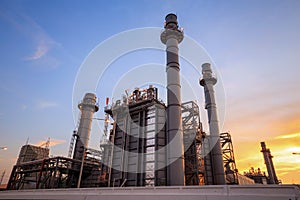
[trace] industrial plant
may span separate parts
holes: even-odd
[[[176,14],[168,14],[165,19],[165,25],[160,37],[162,43],[166,45],[167,102],[163,102],[158,98],[159,93],[158,88],[153,85],[149,85],[145,88],[135,88],[131,94],[125,95],[122,99],[109,103],[108,97],[105,105],[100,105],[94,93],[86,93],[78,106],[81,115],[78,127],[73,133],[69,149],[69,157],[49,157],[49,148],[37,147],[28,144],[22,147],[18,160],[11,173],[6,190],[43,189],[74,188],[111,188],[158,187],[177,186],[181,187],[194,186],[205,187],[205,185],[229,185],[280,184],[275,169],[270,151],[266,146],[265,142],[261,142],[262,153],[267,169],[268,175],[262,172],[241,174],[237,169],[231,135],[227,132],[222,132],[219,127],[218,112],[214,87],[217,82],[210,63],[202,63],[202,77],[199,77],[199,86],[204,88],[205,107],[209,122],[203,122],[200,118],[200,112],[199,105],[194,101],[182,102],[181,93],[179,51],[179,45],[184,39],[183,30],[179,28]],[[89,142],[93,116],[98,111],[100,106],[104,106],[104,134],[99,149],[89,149]],[[204,130],[202,124],[208,123],[209,130]]]

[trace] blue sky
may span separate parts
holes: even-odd
[[[177,13],[180,25],[184,27],[185,33],[204,47],[215,62],[222,78],[226,96],[226,116],[223,131],[230,130],[235,142],[236,154],[240,168],[245,169],[251,166],[263,168],[262,156],[259,152],[259,142],[264,139],[278,154],[278,165],[285,159],[296,160],[291,157],[285,158],[283,152],[290,153],[287,148],[300,151],[300,120],[299,66],[300,38],[300,2],[296,0],[284,0],[200,1],[95,1],[67,1],[42,1],[34,0],[20,1],[0,0],[0,70],[0,131],[1,137],[0,146],[8,146],[8,151],[0,151],[0,172],[6,169],[7,173],[6,180],[20,148],[28,138],[30,143],[35,144],[50,137],[56,145],[50,148],[53,155],[66,155],[74,124],[72,112],[72,95],[74,82],[81,64],[92,49],[111,36],[130,29],[148,27],[163,27],[165,14],[172,12]],[[279,171],[285,182],[300,181],[291,177],[298,169]],[[164,62],[164,52],[160,55],[146,51],[155,62]],[[278,140],[281,136],[294,134],[293,142]],[[150,57],[137,55],[138,63],[149,62]],[[100,133],[92,133],[94,140],[92,146],[96,148]],[[287,166],[282,164],[282,169],[287,169],[300,164],[295,161]],[[131,63],[135,56],[129,56],[125,61]],[[206,114],[202,107],[202,116]],[[251,151],[245,147],[254,147]],[[203,98],[197,100],[203,103]]]

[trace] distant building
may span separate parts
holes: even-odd
[[[268,184],[268,178],[265,173],[260,170],[260,169],[259,167],[256,171],[252,166],[250,170],[248,171],[250,172],[244,172],[244,176],[249,177],[247,178],[253,179],[256,184]]]

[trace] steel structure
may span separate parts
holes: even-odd
[[[111,150],[106,151],[111,153],[111,159],[103,157],[104,160],[110,161],[109,186],[115,187],[132,186],[155,186],[166,185],[166,171],[165,167],[166,155],[164,148],[166,144],[165,123],[165,105],[157,100],[157,88],[150,86],[149,88],[144,90],[136,89],[128,98],[123,100],[123,104],[119,101],[110,108],[105,110],[105,112],[109,113],[114,120],[114,126],[110,137],[111,143],[113,143]],[[109,156],[109,153],[105,154]]]
[[[181,104],[181,94],[180,73],[180,69],[178,51],[178,45],[183,39],[183,33],[182,29],[179,29],[176,15],[171,13],[165,17],[165,23],[164,30],[161,34],[161,40],[163,44],[166,44],[167,64],[166,68],[167,76],[167,127],[168,159],[168,185],[184,185],[185,182],[184,177],[184,163],[183,138]]]
[[[279,184],[275,170],[275,169],[272,158],[274,157],[271,154],[270,149],[267,149],[266,146],[265,142],[261,142],[261,146],[262,148],[261,152],[263,153],[265,163],[267,168],[268,174],[268,184]]]
[[[69,188],[76,187],[77,185],[79,173],[79,168],[74,168],[74,164],[75,165],[81,166],[81,161],[69,158],[63,157],[53,157],[55,158],[50,158],[28,162],[20,164],[14,166],[6,189],[12,190],[29,189],[40,189],[63,188]],[[95,158],[98,155],[92,150],[87,150],[88,154],[84,162],[83,172],[82,174],[83,178],[81,183],[81,187],[95,187],[103,185],[100,178],[102,174],[101,171],[101,164],[99,160]]]
[[[201,156],[202,134],[202,126],[200,120],[199,106],[193,101],[182,103],[182,122],[184,141],[184,147],[185,153],[184,151],[185,169],[185,185],[204,185],[205,181],[204,180],[204,162]]]
[[[16,190],[22,189],[56,188],[73,187],[76,182],[76,171],[72,168],[72,164],[77,161],[68,158],[57,157],[51,158],[18,164],[14,166],[8,183],[7,189]]]
[[[203,77],[200,81],[200,85],[204,87],[205,97],[205,104],[206,102],[205,108],[207,109],[210,135],[209,144],[211,149],[210,153],[211,159],[211,166],[212,172],[213,184],[218,185],[225,185],[225,175],[223,166],[222,149],[221,151],[219,124],[218,120],[216,102],[215,97],[214,86],[217,82],[217,79],[212,75],[212,71],[211,67],[209,63],[202,64],[202,71]]]
[[[236,166],[234,154],[233,145],[231,137],[232,136],[228,133],[221,133],[220,136],[220,141],[222,149],[223,158],[225,173],[226,180],[226,184],[239,184],[238,177],[238,171]]]

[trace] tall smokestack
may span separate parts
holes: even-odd
[[[261,142],[261,146],[262,148],[261,152],[263,153],[265,163],[267,168],[269,179],[269,183],[272,184],[278,184],[279,182],[277,178],[273,162],[272,160],[273,156],[271,154],[270,149],[267,149],[266,146],[265,142]]]
[[[220,138],[219,125],[217,113],[216,102],[215,98],[214,85],[216,84],[217,80],[216,78],[212,76],[212,72],[211,67],[209,63],[206,63],[202,65],[202,71],[203,77],[200,81],[200,85],[204,87],[206,108],[207,109],[209,125],[210,135],[210,147],[213,147],[210,153],[211,154],[212,166],[213,181],[215,185],[224,185],[225,183],[225,177],[223,161],[222,152],[220,142]]]
[[[165,17],[165,30],[161,34],[161,39],[162,43],[166,44],[167,62],[166,70],[167,74],[167,131],[168,153],[168,175],[167,177],[168,181],[168,185],[184,185],[185,181],[184,170],[184,163],[183,138],[181,104],[181,94],[180,73],[180,69],[178,51],[178,45],[183,39],[183,32],[179,29],[176,15],[171,13]]]
[[[97,112],[99,108],[97,104],[96,103],[96,95],[92,93],[86,93],[83,99],[83,100],[78,106],[81,112],[81,116],[79,125],[77,133],[78,138],[77,139],[73,158],[76,159],[81,160],[84,152],[87,149],[89,141],[91,128],[92,122],[92,120],[94,112]]]

